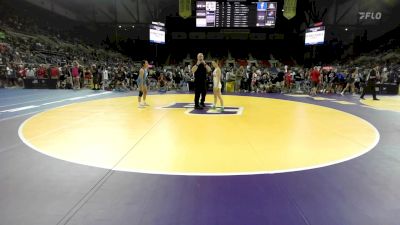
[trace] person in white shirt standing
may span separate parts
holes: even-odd
[[[109,73],[106,67],[104,67],[102,73],[103,82],[102,83],[102,90],[105,90],[106,86],[107,87],[109,83]]]
[[[30,79],[35,79],[36,77],[35,72],[36,72],[35,68],[29,67],[29,69],[27,71],[27,78]]]

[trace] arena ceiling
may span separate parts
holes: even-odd
[[[101,23],[108,23],[112,22],[125,23],[147,23],[156,20],[165,20],[166,16],[171,14],[175,15],[178,11],[179,0],[67,0],[24,0],[72,19],[80,21],[89,21]],[[324,20],[331,24],[355,25],[359,22],[358,15],[359,12],[380,12],[384,15],[383,19],[391,17],[392,14],[398,15],[397,9],[399,9],[400,4],[400,0],[317,0],[316,4],[319,9],[327,9],[328,11]],[[303,4],[303,0],[298,0],[298,4]],[[282,2],[285,0],[278,0]]]
[[[175,14],[178,10],[178,0],[67,0],[69,1],[61,0],[26,0],[26,1],[74,20],[101,23],[143,24],[153,21],[164,21],[166,16],[172,13]]]
[[[156,21],[165,22],[167,15],[176,15],[179,7],[179,0],[67,0],[23,0],[77,21],[100,23],[131,24],[133,25],[148,24],[152,21]],[[327,11],[321,19],[325,24],[338,27],[344,31],[344,27],[348,27],[353,30],[368,30],[372,37],[377,36],[398,26],[400,19],[400,0],[315,0],[316,10],[321,12],[327,9]],[[370,13],[370,18],[360,19],[360,13]],[[378,19],[371,17],[371,12],[375,15],[380,14],[380,18]],[[298,4],[306,4],[304,0],[298,0]],[[276,0],[282,4],[284,0]]]

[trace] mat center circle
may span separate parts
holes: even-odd
[[[226,114],[206,109],[200,114],[190,108],[194,95],[181,95],[158,95],[148,96],[149,107],[142,109],[137,108],[136,97],[123,97],[98,100],[74,104],[41,113],[27,120],[20,128],[20,136],[27,145],[42,153],[60,159],[85,165],[124,171],[165,174],[202,175],[226,175],[271,173],[295,171],[326,166],[345,161],[361,155],[372,149],[379,141],[379,133],[370,123],[356,116],[330,108],[298,102],[267,98],[239,96],[223,96],[226,103],[225,109],[232,109]],[[212,102],[212,96],[208,96],[207,100]],[[180,107],[170,107],[178,104]]]

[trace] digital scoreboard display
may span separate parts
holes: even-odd
[[[323,26],[319,26],[317,27],[313,27],[306,30],[305,39],[305,45],[319,45],[324,44],[325,36],[325,27]]]
[[[277,12],[277,2],[260,2],[241,0],[227,0],[223,1],[196,1],[196,27],[210,27],[233,28],[260,27],[267,27],[271,28],[275,27]]]
[[[152,22],[152,24],[150,26],[150,31],[149,29],[150,36],[149,38],[151,43],[164,44],[165,44],[165,35],[166,31],[165,28],[165,24],[157,22]]]

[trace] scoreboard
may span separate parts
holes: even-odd
[[[313,27],[309,28],[306,30],[305,39],[305,45],[319,45],[324,44],[325,36],[325,26],[320,26],[316,27]]]
[[[275,27],[277,12],[277,2],[258,2],[243,0],[226,0],[222,1],[196,1],[196,27],[210,27],[233,28],[260,27],[267,27],[271,28]]]

